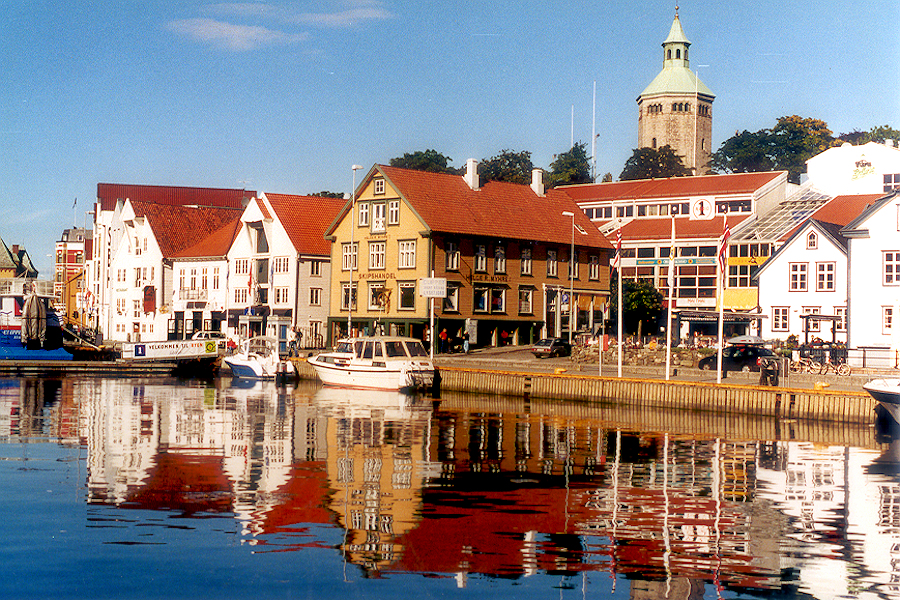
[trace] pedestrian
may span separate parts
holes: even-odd
[[[505,329],[501,331],[501,336],[500,334],[501,340],[501,346],[506,346],[508,343],[508,338],[509,334],[508,333]]]
[[[467,354],[469,353],[469,336],[468,332],[465,332],[463,336],[463,345],[464,353]]]
[[[447,350],[447,345],[448,335],[446,329],[442,329],[439,335],[439,353],[445,353]]]

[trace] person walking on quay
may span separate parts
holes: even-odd
[[[447,345],[448,335],[446,329],[442,329],[439,335],[439,352],[444,354],[447,350]]]
[[[464,353],[467,354],[469,353],[469,336],[468,332],[465,332],[463,336],[463,345]]]

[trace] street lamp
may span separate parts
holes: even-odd
[[[356,171],[364,167],[355,164],[351,166],[353,175],[352,178],[351,205],[349,225],[350,225],[350,237],[349,256],[348,260],[349,264],[349,278],[348,301],[348,322],[347,337],[349,338],[352,334],[352,308],[353,304],[352,285],[352,281],[354,266],[354,260],[357,256],[354,250],[354,232],[355,226],[354,217],[354,213],[356,189]]]
[[[574,322],[574,312],[573,308],[574,300],[574,262],[575,258],[574,251],[574,241],[575,225],[574,220],[575,216],[573,212],[569,211],[563,211],[561,215],[571,217],[572,221],[571,234],[571,246],[569,258],[569,272],[570,282],[569,305],[570,320],[568,329],[569,331],[568,339],[570,346],[572,342],[572,333]]]

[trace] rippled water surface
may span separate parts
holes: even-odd
[[[446,395],[439,401],[389,393],[260,384],[241,388],[224,379],[210,385],[163,380],[68,378],[58,380],[0,379],[0,513],[3,517],[1,598],[406,598],[413,597],[622,598],[900,598],[900,444],[866,426],[814,423],[469,395]]]

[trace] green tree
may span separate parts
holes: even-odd
[[[900,142],[900,132],[887,125],[874,127],[868,131],[862,131],[856,130],[836,136],[835,141],[837,144],[848,142],[855,145],[859,145],[871,142],[883,143],[889,139],[893,140],[896,147]]]
[[[639,148],[634,150],[632,156],[627,160],[624,168],[619,177],[620,181],[656,178],[691,176],[691,170],[684,165],[680,156],[669,146],[665,145],[657,149],[651,148]]]
[[[752,133],[746,130],[727,139],[711,157],[709,168],[715,173],[740,173],[772,171],[775,161],[771,155],[771,133],[768,129]]]
[[[569,151],[559,154],[550,165],[549,187],[555,187],[561,185],[592,183],[590,163],[586,153],[585,143],[577,142]]]
[[[410,153],[406,153],[401,157],[392,158],[389,162],[390,166],[415,170],[439,173],[443,173],[458,174],[458,170],[448,166],[452,159],[432,149],[423,151],[418,151]]]
[[[777,123],[772,130],[772,155],[774,162],[774,170],[788,170],[788,180],[793,183],[799,183],[801,174],[806,172],[806,161],[832,146],[834,139],[831,132],[824,121],[812,118],[804,118],[794,115],[779,118]]]
[[[309,195],[314,197],[333,198],[344,198],[344,194],[342,193],[327,191],[320,191],[320,192],[309,194]]]
[[[611,173],[609,172],[608,172],[602,176],[601,182],[611,182],[613,181],[613,177]]]
[[[482,182],[497,181],[521,184],[530,184],[532,175],[533,165],[531,158],[531,152],[527,151],[516,152],[506,149],[490,159],[483,159],[479,166],[479,173]]]
[[[662,313],[662,295],[649,280],[641,279],[637,281],[631,280],[622,280],[622,290],[624,299],[623,310],[623,329],[626,334],[637,334],[639,330],[643,334],[649,334],[656,331],[658,321]],[[618,271],[610,279],[610,309],[609,318],[612,324],[616,322],[618,307]]]

